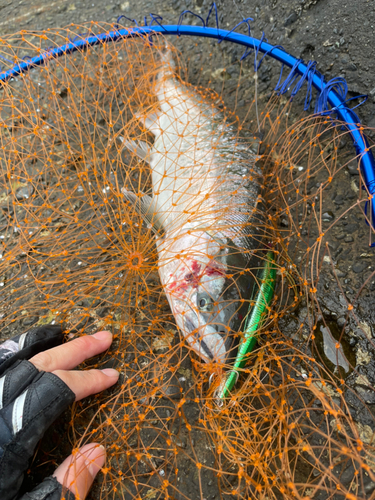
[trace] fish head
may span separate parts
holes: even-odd
[[[244,279],[243,272],[246,265],[245,260],[240,252],[235,252],[224,238],[213,237],[205,231],[195,231],[194,233],[182,235],[174,241],[159,261],[159,271],[164,288],[178,327],[192,348],[207,362],[229,363],[235,358],[242,324],[247,313],[250,285],[248,279]]]

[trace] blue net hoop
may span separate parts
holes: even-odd
[[[282,84],[280,84],[281,76],[275,90],[282,94],[287,92],[293,83],[292,97],[297,94],[306,80],[307,86],[307,91],[305,103],[305,110],[310,106],[312,86],[316,89],[318,93],[314,112],[321,114],[336,114],[337,118],[344,123],[349,131],[358,157],[358,161],[368,193],[368,199],[366,203],[365,212],[369,203],[370,213],[367,221],[375,228],[375,204],[373,200],[375,193],[375,161],[359,119],[355,112],[347,106],[348,99],[346,99],[347,85],[343,78],[335,78],[327,82],[322,74],[316,70],[316,62],[310,60],[307,64],[288,53],[280,46],[274,46],[266,41],[264,35],[259,39],[246,34],[237,33],[235,29],[243,23],[247,24],[250,34],[249,17],[231,30],[207,27],[208,18],[211,13],[212,7],[206,21],[198,15],[204,26],[181,25],[182,19],[184,14],[191,11],[182,12],[178,25],[165,25],[160,23],[161,16],[151,15],[152,21],[147,27],[147,18],[144,26],[134,26],[129,28],[117,29],[116,24],[112,31],[95,35],[91,34],[74,39],[68,43],[54,48],[47,49],[38,56],[28,58],[0,74],[0,82],[3,83],[33,68],[47,64],[52,59],[92,46],[134,37],[151,37],[158,34],[173,36],[195,36],[215,39],[219,42],[226,41],[245,47],[245,51],[241,59],[243,59],[253,52],[263,54],[258,63],[255,57],[254,71],[258,70],[265,56],[269,56],[292,70]],[[154,21],[158,25],[151,25]]]

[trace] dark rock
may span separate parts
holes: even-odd
[[[289,220],[286,218],[282,218],[280,221],[280,225],[284,227],[288,227],[289,225]]]
[[[344,472],[341,474],[340,479],[344,485],[350,482],[353,478],[355,471],[353,464],[350,464],[344,471]]]
[[[346,277],[347,276],[347,272],[344,272],[339,269],[338,270],[337,268],[335,273],[337,277],[342,278]]]
[[[0,208],[6,216],[7,215],[12,215],[14,212],[14,207],[11,205],[10,204],[6,205],[0,206]]]
[[[344,240],[346,243],[350,243],[354,241],[353,237],[351,235],[347,235],[349,236],[346,236]]]
[[[339,328],[343,328],[343,326],[344,326],[346,322],[346,318],[343,316],[337,319],[337,324]]]
[[[351,347],[353,347],[358,343],[358,339],[355,337],[351,337],[353,336],[349,337],[348,342]]]
[[[179,399],[181,396],[181,385],[176,375],[174,375],[167,374],[163,376],[163,379],[161,383],[161,391],[164,396],[171,399]]]
[[[336,260],[338,256],[342,253],[343,249],[342,247],[339,247],[334,256],[334,257]]]
[[[359,273],[363,272],[366,267],[368,266],[368,262],[363,261],[361,262],[356,262],[352,267],[353,272],[358,273]]]
[[[35,316],[31,316],[26,318],[23,320],[23,325],[25,326],[29,326],[35,324],[39,319],[39,317]]]
[[[293,11],[286,19],[284,23],[285,28],[286,27],[289,26],[295,22],[298,18],[298,15]]]
[[[340,244],[334,241],[328,241],[328,245],[330,249],[331,248],[334,251],[336,251],[339,245]]]
[[[342,232],[340,233],[339,233],[334,237],[338,240],[341,240],[345,238],[346,234]]]
[[[373,492],[375,489],[375,483],[372,481],[371,480],[369,476],[368,476],[364,478],[364,491],[369,494]]]
[[[334,201],[334,203],[338,205],[342,205],[344,203],[345,199],[344,195],[340,194],[336,196],[333,201]]]
[[[359,175],[358,166],[357,160],[352,160],[347,166],[347,168],[350,174],[353,175]]]
[[[352,223],[350,224],[348,224],[345,228],[346,232],[349,233],[349,234],[358,230],[358,224]]]
[[[97,310],[97,313],[99,317],[103,317],[107,315],[110,309],[108,308],[110,307],[102,307]]]

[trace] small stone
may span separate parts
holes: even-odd
[[[348,172],[352,175],[359,175],[358,164],[356,160],[352,160],[347,166]]]
[[[338,205],[342,205],[344,203],[345,199],[343,195],[342,194],[338,194],[340,195],[337,195],[333,201],[334,201],[334,203]]]
[[[126,2],[121,3],[120,8],[121,11],[126,11],[128,10],[130,6],[130,2],[128,1],[124,1]]]
[[[175,399],[177,399],[181,397],[181,393],[180,388],[181,387],[180,383],[177,378],[173,375],[172,377],[167,375],[163,377],[163,380],[161,384],[161,391],[164,396],[168,398]]]
[[[33,194],[34,190],[33,186],[30,184],[31,185],[24,186],[18,189],[15,194],[16,198],[16,199],[20,201],[28,199]]]
[[[28,317],[23,320],[23,325],[25,326],[29,326],[35,324],[38,320],[39,318],[36,316],[30,316],[32,317]]]
[[[340,233],[339,233],[334,237],[338,240],[344,239],[346,235],[346,234],[342,232]]]
[[[346,318],[343,316],[337,319],[337,324],[339,328],[343,328],[343,326],[344,326],[346,322]]]
[[[347,243],[353,242],[354,240],[352,236],[349,235],[345,237],[344,241]]]
[[[354,232],[358,230],[358,224],[352,223],[350,224],[348,224],[345,228],[346,232],[349,234]]]
[[[340,244],[334,241],[328,241],[328,245],[331,250],[336,251],[339,245]]]
[[[284,23],[285,28],[286,27],[294,23],[298,18],[297,13],[293,11],[287,18]]]
[[[339,269],[336,269],[336,276],[340,278],[343,278],[347,276],[347,272],[344,272]]]
[[[353,479],[355,471],[353,464],[350,464],[341,475],[340,478],[340,479],[343,485],[348,483]]]
[[[286,218],[282,218],[280,222],[280,225],[284,227],[288,227],[289,225],[289,220]]]
[[[325,222],[331,222],[335,217],[333,212],[331,211],[325,211],[322,216],[322,220]]]
[[[353,264],[352,268],[353,272],[358,273],[360,273],[364,271],[364,270],[368,265],[368,263],[363,261],[359,262],[357,262]]]

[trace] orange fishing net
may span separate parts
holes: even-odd
[[[363,211],[366,192],[361,190],[362,178],[355,174],[355,155],[345,128],[328,117],[304,116],[296,103],[271,95],[262,81],[252,78],[251,65],[230,62],[213,42],[206,42],[207,54],[201,54],[197,40],[174,40],[186,57],[173,50],[181,80],[202,101],[223,113],[224,128],[232,124],[252,148],[258,141],[263,173],[262,244],[259,255],[271,246],[274,250],[277,268],[276,293],[256,346],[231,395],[219,406],[213,391],[224,370],[199,358],[179,333],[159,278],[157,250],[153,230],[122,195],[121,189],[151,193],[151,166],[123,145],[134,138],[152,145],[153,137],[138,118],[159,109],[154,89],[165,45],[163,38],[154,36],[152,42],[140,37],[97,46],[55,59],[1,86],[0,119],[0,230],[1,334],[3,339],[39,323],[62,322],[73,336],[106,328],[114,333],[114,341],[108,353],[86,364],[92,367],[114,367],[122,373],[117,387],[75,404],[69,418],[61,423],[60,437],[66,425],[68,441],[58,438],[58,447],[42,444],[30,473],[58,462],[70,449],[95,440],[107,447],[107,464],[90,497],[94,499],[223,498],[264,499],[374,499],[375,474],[373,332],[371,306],[374,276],[369,245],[372,230],[365,225]],[[65,30],[16,34],[1,40],[1,55],[14,63],[48,45],[58,46],[87,28],[75,26]],[[91,24],[90,29],[104,32],[109,27]],[[354,266],[341,270],[350,259]]]

